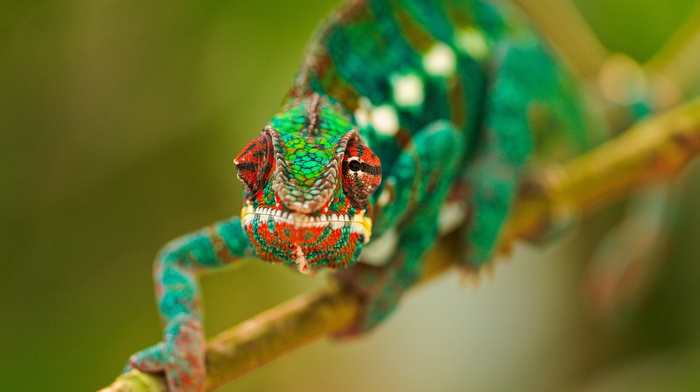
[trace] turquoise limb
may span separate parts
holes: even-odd
[[[133,355],[126,366],[125,372],[134,368],[147,372],[165,372],[170,392],[198,392],[204,390],[205,372],[204,363],[205,341],[202,325],[201,302],[199,289],[196,278],[197,272],[224,267],[245,256],[252,256],[248,239],[241,227],[240,218],[235,217],[172,241],[161,250],[156,258],[154,275],[157,297],[157,302],[164,328],[164,341]]]
[[[466,149],[464,135],[448,121],[436,121],[417,134],[412,144],[402,152],[387,181],[394,184],[395,198],[383,208],[376,218],[380,225],[391,224],[389,231],[393,231],[398,237],[395,247],[386,264],[379,267],[368,265],[361,262],[348,269],[337,271],[334,275],[342,284],[356,291],[363,302],[355,324],[338,335],[348,337],[366,333],[387,318],[395,308],[402,295],[421,275],[421,257],[432,245],[438,236],[438,212],[453,182]]]
[[[384,182],[383,192],[388,192],[391,196],[390,202],[385,205],[381,205],[381,201],[377,202],[378,213],[373,218],[375,228],[373,237],[377,238],[392,228],[401,230],[401,226],[408,224],[407,219],[417,215],[414,219],[420,219],[420,215],[424,215],[424,209],[434,207],[428,204],[426,200],[432,200],[431,194],[440,186],[447,186],[452,183],[455,177],[456,170],[466,151],[465,137],[453,124],[445,120],[439,120],[430,124],[418,133],[399,156],[390,173]],[[439,207],[442,202],[438,201],[435,207]],[[380,192],[379,200],[383,197]]]
[[[471,190],[470,207],[471,214],[465,233],[468,248],[463,261],[468,268],[477,269],[493,258],[499,234],[514,202],[523,174],[523,169],[533,148],[533,143],[527,116],[529,105],[534,102],[542,103],[547,97],[539,87],[533,86],[542,75],[523,68],[543,58],[543,53],[538,46],[517,47],[506,45],[499,52],[486,99],[483,134],[475,156],[467,171],[467,182]]]

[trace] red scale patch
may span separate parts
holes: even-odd
[[[273,171],[274,165],[274,157],[272,141],[269,135],[266,133],[250,142],[234,160],[234,162],[237,167],[237,177],[244,183],[246,190],[246,196],[249,200],[255,197],[255,193],[263,187]]]

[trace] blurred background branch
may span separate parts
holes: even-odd
[[[513,0],[527,13],[544,37],[550,41],[562,56],[570,65],[572,69],[576,71],[584,78],[592,78],[597,76],[604,62],[608,58],[609,54],[607,50],[597,37],[589,25],[571,1],[547,0]]]
[[[692,94],[694,88],[697,88],[700,78],[700,73],[698,70],[698,58],[700,55],[700,3],[698,3],[683,23],[669,40],[647,63],[648,67],[662,77],[669,78],[674,85],[679,87],[685,95]]]

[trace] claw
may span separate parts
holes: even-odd
[[[162,342],[153,346],[131,356],[123,372],[125,373],[133,369],[137,369],[146,372],[160,372],[165,371],[164,358],[165,344]]]
[[[131,356],[125,370],[137,369],[141,371],[152,373],[165,372],[169,392],[203,392],[205,388],[205,369],[204,362],[205,342],[200,321],[196,318],[191,316],[181,316],[173,319],[165,329],[165,341],[142,351]]]

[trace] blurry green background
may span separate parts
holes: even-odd
[[[336,2],[322,0],[226,1],[0,0],[0,391],[92,391],[110,384],[131,354],[158,341],[161,333],[153,296],[151,269],[154,253],[169,239],[239,212],[240,188],[231,159],[255,136],[286,92],[310,32]],[[454,274],[409,296],[388,324],[366,339],[344,344],[319,343],[261,370],[224,389],[231,391],[614,391],[700,391],[700,224],[698,165],[681,179],[687,190],[675,192],[676,201],[684,204],[667,264],[654,293],[633,325],[615,332],[597,326],[582,308],[579,284],[582,266],[593,245],[593,237],[581,235],[610,220],[605,212],[579,226],[573,234],[546,248],[518,247],[513,262],[500,265],[494,280],[477,291],[465,289]],[[234,271],[208,276],[203,281],[209,335],[216,333],[294,295],[323,284],[323,278],[305,278],[282,267],[252,262]],[[577,3],[607,45],[643,60],[658,48],[698,0],[581,0]]]

